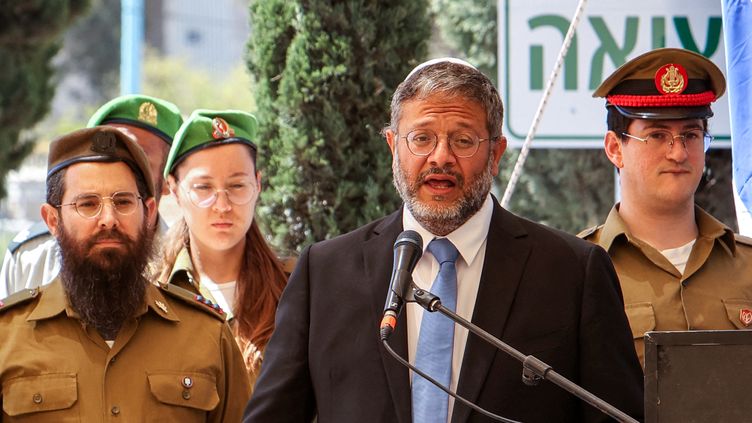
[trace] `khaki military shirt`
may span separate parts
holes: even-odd
[[[193,277],[194,269],[188,249],[184,248],[178,254],[169,278],[169,283],[192,291],[213,304],[217,303],[209,290]],[[263,358],[263,350],[248,340],[236,334],[235,339],[241,351],[248,374],[251,385],[253,387],[258,376]],[[222,310],[232,328],[234,324],[233,316],[231,310]]]
[[[748,238],[735,235],[730,229],[696,206],[695,211],[699,235],[691,251],[684,273],[680,273],[658,250],[632,235],[618,213],[617,205],[610,212],[604,225],[582,232],[580,236],[598,244],[609,252],[620,280],[626,311],[632,331],[636,350],[641,362],[644,367],[644,335],[647,331],[752,329],[752,244]]]
[[[251,393],[242,358],[229,328],[221,316],[195,301],[192,295],[172,287],[160,288],[148,285],[144,307],[137,313],[137,318],[125,323],[111,349],[94,328],[84,328],[76,314],[69,306],[60,279],[43,288],[22,291],[0,305],[0,381],[2,385],[0,421],[69,422],[123,421],[128,422],[238,422]]]

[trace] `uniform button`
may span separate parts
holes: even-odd
[[[191,394],[189,390],[183,390],[182,395],[183,399],[188,400],[191,398]]]
[[[43,398],[41,394],[39,393],[35,393],[32,398],[32,399],[35,404],[40,404],[43,402]]]
[[[118,415],[120,412],[120,410],[118,406],[113,406],[111,409],[111,413],[114,415]]]

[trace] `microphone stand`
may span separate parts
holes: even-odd
[[[618,421],[629,423],[638,423],[636,420],[553,370],[551,366],[531,355],[526,355],[500,340],[442,305],[439,297],[426,290],[413,288],[412,293],[414,300],[430,313],[438,311],[494,346],[508,354],[522,363],[523,367],[522,381],[527,385],[532,386],[536,385],[543,379],[548,380]]]

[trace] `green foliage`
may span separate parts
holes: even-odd
[[[574,233],[603,222],[614,202],[614,169],[602,150],[547,150],[538,149],[530,151],[521,176],[510,204],[510,209],[519,214],[533,220]],[[509,151],[503,160],[500,182],[501,189],[506,186],[519,153]]]
[[[0,71],[0,143],[0,198],[5,197],[7,193],[5,188],[7,173],[11,170],[18,168],[23,160],[33,149],[33,139],[23,135],[23,130],[30,128],[44,117],[48,111],[55,90],[53,80],[54,70],[50,62],[60,48],[60,35],[71,23],[75,17],[83,13],[88,5],[88,0],[5,0],[0,8],[0,56],[3,62]]]
[[[455,0],[433,0],[431,6],[435,17],[435,21],[442,35],[452,47],[492,80],[496,84],[497,75],[496,66],[497,38],[496,24],[497,18],[495,1]]]
[[[396,209],[400,202],[391,184],[391,156],[380,132],[389,119],[389,101],[394,90],[411,68],[425,58],[431,25],[427,13],[427,1],[395,1],[353,0],[344,2],[267,0],[251,3],[251,26],[253,30],[248,49],[248,67],[257,80],[255,95],[260,121],[261,170],[266,178],[259,214],[266,222],[277,245],[290,250],[298,250],[304,245],[345,232]]]

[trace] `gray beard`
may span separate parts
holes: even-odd
[[[482,206],[491,188],[493,181],[493,156],[490,153],[486,169],[473,176],[465,188],[465,180],[462,175],[453,171],[451,167],[438,168],[434,167],[419,174],[414,181],[409,182],[406,173],[399,164],[399,156],[395,147],[395,157],[392,164],[394,185],[407,208],[421,225],[435,235],[444,236],[457,229],[478,212]],[[445,205],[433,206],[420,202],[417,197],[418,191],[422,185],[425,177],[430,174],[446,174],[451,175],[456,179],[458,187],[462,190],[462,196],[454,203]],[[441,200],[441,196],[436,196],[435,200]]]

